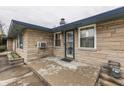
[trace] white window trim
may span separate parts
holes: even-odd
[[[58,34],[62,34],[60,33],[62,32],[58,32],[54,33],[54,47],[61,47],[61,41],[60,42],[60,46],[56,46],[55,43],[55,35]],[[62,39],[61,35],[60,36],[60,40]]]
[[[89,25],[81,27],[78,28],[78,49],[90,50],[94,50],[97,49],[96,44],[96,24],[91,24],[93,25]],[[95,34],[94,37],[94,48],[82,47],[80,47],[80,29],[84,28],[88,28],[89,27],[94,27]]]

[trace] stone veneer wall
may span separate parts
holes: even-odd
[[[28,60],[27,61],[35,60],[36,59],[47,56],[52,56],[53,54],[53,34],[48,32],[44,32],[38,31],[28,29],[26,30],[27,38],[27,58]],[[39,41],[45,43],[46,43],[47,46],[46,49],[38,49],[36,45],[38,40]]]
[[[53,54],[53,34],[48,32],[36,31],[37,30],[26,29],[23,34],[23,38],[24,42],[23,40],[24,46],[23,44],[23,49],[18,48],[16,49],[17,53],[21,55],[25,60],[25,62],[29,62],[37,59],[40,58],[48,56],[52,56]],[[37,43],[37,41],[44,42],[48,45],[47,46],[46,49],[38,49],[36,45]]]
[[[97,38],[96,40],[97,48],[96,50],[87,50],[79,49],[78,46],[78,31],[75,31],[75,60],[88,63],[94,65],[101,65],[99,64],[109,61],[107,60],[111,60],[119,62],[123,64],[124,66],[124,20],[114,20],[116,21],[111,21],[98,24],[96,24],[96,28]],[[63,46],[61,47],[56,49],[55,47],[54,50],[54,54],[55,56],[59,56],[64,57],[64,48]]]
[[[114,21],[111,21],[98,24],[96,24],[97,34],[97,49],[95,50],[87,50],[79,49],[78,46],[78,31],[75,31],[75,60],[88,63],[94,65],[101,65],[99,64],[109,61],[107,60],[111,60],[119,62],[123,64],[124,66],[124,20],[118,20]],[[32,60],[38,59],[39,57],[50,56],[57,56],[64,57],[64,37],[63,33],[61,33],[61,46],[59,47],[55,47],[53,48],[54,45],[53,44],[54,38],[53,40],[53,35],[52,33],[44,32],[34,30],[26,29],[28,30],[24,31],[24,37],[23,35],[24,41],[24,48],[22,49],[16,48],[16,50],[24,59],[25,57],[25,61],[28,62]],[[42,41],[47,43],[47,49],[43,50],[38,49],[36,46],[37,41]],[[10,41],[11,43],[11,40]]]
[[[12,51],[13,49],[13,39],[7,39],[7,49],[8,51]]]

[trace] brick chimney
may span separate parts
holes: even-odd
[[[61,18],[60,25],[61,27],[61,25],[65,25],[66,23],[64,18]]]

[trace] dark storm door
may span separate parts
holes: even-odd
[[[66,41],[65,46],[65,57],[68,58],[74,58],[74,31],[67,31],[69,32],[65,32],[65,40],[66,38],[65,43]]]

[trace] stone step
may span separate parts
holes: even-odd
[[[108,75],[104,73],[102,73],[100,74],[100,78],[101,78],[109,82],[115,83],[115,84],[119,85],[124,86],[124,79],[120,78],[121,79],[117,79]]]
[[[106,80],[100,79],[99,82],[100,86],[118,86],[118,84],[113,83]]]

